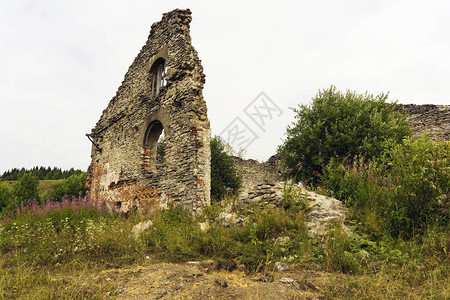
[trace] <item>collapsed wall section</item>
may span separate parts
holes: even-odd
[[[156,207],[165,207],[170,202],[194,211],[210,203],[210,125],[207,116],[207,109],[202,93],[205,77],[202,66],[196,51],[191,44],[190,31],[191,11],[178,9],[163,15],[162,21],[153,24],[148,40],[130,67],[119,89],[88,136],[93,143],[90,164],[87,175],[87,186],[90,196],[96,199],[101,199],[120,210],[125,212],[135,208],[144,213]]]
[[[450,140],[450,105],[437,105],[427,104],[423,105],[408,104],[399,106],[406,111],[409,117],[407,117],[413,131],[416,135],[420,135],[425,131],[431,138],[441,140]]]

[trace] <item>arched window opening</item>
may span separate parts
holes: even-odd
[[[152,66],[150,70],[151,74],[151,83],[152,97],[154,97],[158,96],[161,89],[163,87],[166,85],[166,71],[165,60],[161,58],[158,58]]]
[[[163,126],[161,122],[156,120],[151,122],[146,131],[144,143],[143,148],[143,152],[141,155],[141,163],[142,167],[155,167],[157,162],[163,162],[164,156],[164,130]]]

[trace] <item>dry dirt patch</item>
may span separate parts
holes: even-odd
[[[231,271],[224,270],[214,262],[200,262],[175,264],[171,263],[157,263],[152,265],[121,269],[112,269],[101,272],[95,279],[108,281],[116,287],[113,292],[109,292],[106,296],[117,297],[121,299],[325,299],[320,287],[327,280],[324,274],[308,270],[295,270],[280,272],[270,272],[247,275],[238,269]]]

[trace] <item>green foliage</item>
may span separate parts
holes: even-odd
[[[210,145],[211,151],[211,195],[212,199],[217,200],[221,199],[228,194],[233,194],[237,192],[241,184],[241,178],[236,168],[232,158],[226,151],[226,143],[219,137],[216,136],[211,139]]]
[[[10,189],[5,183],[0,182],[0,212],[4,212],[12,209],[23,201],[28,202],[34,199],[37,200],[50,198],[60,200],[65,196],[69,198],[73,196],[84,196],[86,192],[85,185],[86,176],[83,171],[80,175],[75,174],[66,179],[59,180],[52,183],[51,179],[39,182],[36,176],[31,173],[26,173],[16,182],[15,182]],[[41,194],[39,189],[44,189],[45,193],[41,191]]]
[[[9,187],[1,182],[0,183],[0,213],[10,204],[10,200],[12,192]]]
[[[157,159],[158,161],[162,161],[164,157],[165,153],[165,147],[164,140],[164,136],[161,136],[158,141],[157,146]]]
[[[292,110],[296,113],[296,120],[287,129],[287,136],[283,143],[278,149],[278,153],[290,171],[288,175],[313,184],[319,183],[323,167],[334,157],[340,157],[360,155],[367,153],[367,157],[373,157],[385,149],[387,139],[400,144],[404,137],[409,136],[411,132],[404,113],[395,110],[396,103],[386,103],[387,97],[386,93],[375,96],[367,93],[363,95],[349,91],[345,93],[337,92],[335,86],[320,91],[312,101],[311,105],[300,105]]]
[[[294,211],[299,211],[304,210],[309,206],[308,203],[307,196],[302,195],[301,188],[300,190],[297,186],[296,188],[295,185],[293,181],[286,181],[285,184],[283,191],[284,200],[283,203],[283,207],[284,209],[288,209]]]
[[[86,192],[85,183],[86,179],[86,175],[84,172],[78,175],[73,175],[66,179],[53,183],[51,189],[45,194],[43,198],[59,199],[59,200],[65,197],[80,196],[78,195],[84,196]]]
[[[375,235],[380,234],[380,230],[384,230],[395,236],[411,237],[416,233],[420,233],[431,225],[448,225],[448,208],[450,200],[450,162],[449,158],[450,150],[450,142],[442,141],[431,141],[426,135],[418,139],[406,139],[403,145],[393,144],[377,159],[371,161],[360,158],[350,162],[345,160],[340,162],[333,160],[327,165],[324,180],[326,187],[333,191],[336,197],[344,201],[351,207],[367,229]]]
[[[25,173],[13,187],[13,196],[16,203],[20,203],[22,201],[28,200],[39,199],[39,181],[37,177],[29,173]]]

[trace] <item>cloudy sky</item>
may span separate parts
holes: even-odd
[[[146,41],[152,23],[160,20],[163,13],[176,8],[190,8],[194,14],[191,29],[192,40],[205,69],[206,81],[204,92],[213,134],[220,134],[237,118],[253,132],[256,138],[247,148],[247,157],[264,160],[274,154],[288,124],[294,120],[289,107],[308,103],[318,90],[334,84],[338,89],[374,93],[389,92],[390,99],[405,103],[426,104],[450,104],[449,87],[450,77],[450,1],[362,1],[358,0],[324,1],[229,1],[71,0],[0,0],[0,174],[13,167],[51,166],[86,169],[90,161],[90,143],[84,135],[92,129],[119,86],[128,68]],[[262,91],[268,98],[266,102],[278,108],[260,127],[245,112]]]

